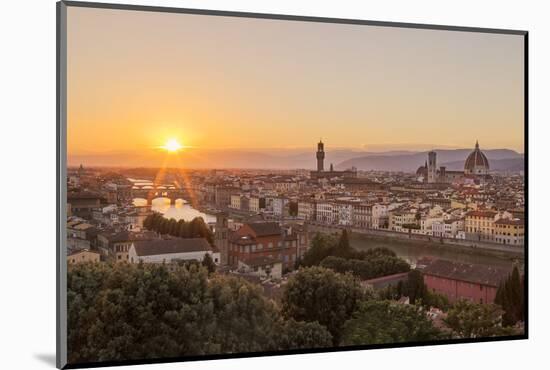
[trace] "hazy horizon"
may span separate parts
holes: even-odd
[[[80,165],[95,167],[149,167],[153,168],[162,167],[193,169],[203,168],[208,169],[218,168],[247,169],[261,168],[270,169],[314,169],[316,165],[315,148],[271,149],[266,148],[258,149],[218,149],[188,148],[176,153],[166,153],[161,150],[157,150],[152,153],[144,154],[138,151],[111,151],[100,154],[95,153],[69,156],[68,165],[74,167]],[[388,171],[397,168],[414,170],[425,162],[427,150],[394,150],[381,152],[369,151],[359,149],[325,148],[325,166],[327,170],[331,163],[337,168],[350,167],[345,165],[346,161],[369,157],[369,161],[374,161],[376,169],[384,170],[384,166],[389,166]],[[468,153],[474,148],[432,148],[439,153],[438,164],[444,164],[450,162],[456,166],[456,161],[464,161]],[[495,149],[482,149],[491,161],[522,158],[523,154],[510,149],[503,148]],[[400,164],[395,164],[392,158],[399,158]]]

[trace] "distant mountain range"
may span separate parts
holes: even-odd
[[[69,165],[74,166],[81,164],[87,166],[159,167],[163,164],[167,167],[202,168],[309,169],[314,170],[316,166],[315,149],[309,151],[305,149],[241,150],[234,149],[216,150],[189,148],[173,156],[161,151],[131,152],[114,152],[99,154],[69,155]],[[370,152],[358,150],[340,149],[326,152],[325,163],[325,169],[329,170],[331,162],[335,169],[347,169],[353,166],[360,170],[379,170],[413,172],[427,160],[427,152],[405,151]],[[483,150],[489,160],[491,169],[517,171],[523,169],[523,155],[509,149]],[[463,170],[464,161],[472,149],[436,150],[438,166],[444,165],[450,170]]]
[[[388,155],[384,153],[373,155],[365,155],[358,157],[351,158],[340,163],[335,167],[338,169],[344,169],[354,167],[360,170],[376,170],[399,171],[409,172],[416,171],[420,166],[424,165],[428,155],[428,151],[397,155]],[[523,170],[523,155],[512,150],[506,149],[483,150],[482,152],[487,156],[491,170],[504,171],[514,171]],[[434,150],[437,154],[437,166],[446,166],[448,170],[463,170],[465,161],[467,157],[472,151],[472,149],[454,149],[452,150]]]

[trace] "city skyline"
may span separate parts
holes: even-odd
[[[68,26],[68,158],[77,155],[106,155],[110,152],[138,153],[153,161],[158,148],[172,138],[194,150],[310,149],[313,138],[325,137],[332,148],[347,148],[366,151],[406,150],[426,150],[442,148],[472,148],[476,139],[487,149],[508,148],[523,154],[523,40],[521,36],[305,22],[286,22],[273,20],[94,9],[71,8]]]
[[[524,64],[526,34],[481,30],[456,31],[398,27],[161,12],[91,8],[69,5],[67,12],[67,96],[62,85],[58,109],[67,106],[66,143],[58,146],[65,183],[57,185],[63,198],[58,211],[58,271],[67,283],[58,304],[66,304],[64,347],[68,364],[78,366],[217,357],[385,347],[527,338],[528,202]],[[61,78],[65,61],[60,53]]]

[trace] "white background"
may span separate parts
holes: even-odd
[[[55,361],[55,47],[55,2],[51,0],[11,0],[2,2],[1,14],[0,101],[1,198],[0,290],[0,367],[6,369],[26,369],[53,368]],[[530,223],[530,340],[522,341],[306,355],[140,366],[133,368],[160,369],[254,369],[315,368],[319,369],[354,368],[460,369],[489,367],[502,369],[535,368],[548,368],[549,326],[548,266],[550,245],[547,240],[548,197],[546,190],[548,165],[549,113],[550,97],[546,95],[550,65],[549,11],[545,7],[546,1],[420,0],[386,1],[355,1],[255,0],[133,1],[138,4],[271,13],[497,28],[521,29],[530,31],[529,69],[530,73],[530,207],[529,211]]]

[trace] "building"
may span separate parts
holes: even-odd
[[[338,221],[338,210],[331,201],[324,200],[320,200],[315,203],[315,209],[316,221],[325,224],[336,224]]]
[[[279,192],[287,192],[298,189],[299,185],[297,181],[291,177],[282,177],[284,178],[279,178],[275,179],[273,184],[274,190],[275,190]]]
[[[273,215],[277,217],[281,217],[288,216],[288,207],[289,199],[284,197],[273,197],[272,199],[272,203]]]
[[[253,257],[247,260],[238,260],[238,271],[242,273],[260,277],[262,279],[281,279],[282,275],[282,263],[274,258],[261,256],[257,257]]]
[[[174,263],[180,261],[202,261],[207,253],[210,255],[215,264],[220,264],[220,253],[211,246],[205,238],[172,238],[170,239],[159,239],[147,241],[137,241],[133,242],[128,252],[130,263]]]
[[[138,232],[134,232],[126,230],[120,231],[114,231],[103,231],[97,235],[98,246],[104,255],[116,261],[117,263],[129,261],[129,250],[133,242],[138,241],[148,241],[158,239],[155,233],[150,231]]]
[[[417,225],[416,212],[408,210],[395,210],[389,212],[389,222],[388,229],[394,231],[401,232],[410,231],[404,227],[406,226]]]
[[[230,204],[229,206],[230,208],[240,210],[241,208],[241,195],[237,194],[232,194],[230,197]]]
[[[86,249],[78,250],[72,253],[67,256],[67,263],[70,265],[91,262],[89,263],[100,262],[100,253]]]
[[[372,213],[373,207],[371,204],[363,203],[357,203],[353,205],[353,226],[359,228],[369,229],[373,227],[372,222]]]
[[[317,160],[317,171],[310,171],[310,178],[318,180],[321,179],[328,179],[340,177],[357,177],[357,170],[353,168],[349,170],[339,171],[334,171],[332,164],[329,171],[325,171],[324,168],[325,151],[324,150],[324,144],[321,139],[317,146],[316,158]]]
[[[344,186],[346,190],[354,192],[366,192],[375,191],[386,190],[387,186],[383,184],[370,180],[366,178],[359,178],[352,176],[346,176],[342,178],[341,182]]]
[[[494,222],[494,234],[495,242],[502,244],[510,245],[515,246],[524,246],[524,237],[525,233],[524,226],[524,221],[518,218],[512,219],[508,219],[502,218]]]
[[[432,223],[432,234],[434,237],[453,238],[459,238],[459,232],[463,231],[464,227],[464,221],[460,219],[444,219],[446,220],[436,221]]]
[[[471,240],[486,241],[495,241],[495,222],[500,219],[511,219],[511,214],[507,212],[500,212],[489,210],[478,210],[476,211],[470,211],[466,213],[465,218],[464,229],[467,239]]]
[[[488,174],[489,170],[489,162],[487,158],[484,153],[480,150],[478,141],[476,141],[475,148],[473,152],[468,156],[465,162],[464,171],[465,175],[473,175],[484,176]]]
[[[98,231],[93,225],[78,219],[74,220],[69,220],[67,223],[67,248],[69,251],[73,251],[85,249],[89,249],[95,245],[95,241],[97,238]]]
[[[298,218],[304,220],[315,220],[315,209],[316,205],[315,200],[311,199],[302,199],[298,201]]]
[[[268,257],[273,258],[279,261],[283,264],[283,269],[293,269],[296,261],[299,255],[298,244],[298,234],[294,231],[292,227],[282,227],[276,222],[253,222],[244,224],[229,237],[229,254],[228,263],[230,266],[237,267],[239,261],[245,261],[255,257]]]
[[[346,226],[352,226],[354,218],[353,214],[354,208],[354,202],[348,201],[336,200],[333,204],[333,208],[336,212],[336,224]]]
[[[489,162],[484,153],[480,150],[478,142],[476,140],[475,148],[466,158],[463,171],[448,171],[444,165],[437,169],[437,153],[431,150],[428,154],[428,161],[425,162],[424,166],[419,167],[415,174],[425,182],[430,183],[447,183],[471,181],[478,179],[485,179],[490,178],[489,171]]]
[[[427,182],[430,183],[434,183],[438,180],[436,164],[436,152],[431,150],[428,154],[428,165]]]
[[[372,207],[372,229],[388,228],[389,224],[388,208],[387,204],[374,204]]]
[[[428,262],[418,269],[423,273],[424,282],[430,291],[445,295],[451,303],[461,299],[465,299],[477,303],[493,303],[499,285],[512,271],[485,265],[459,263],[445,260],[437,259]]]
[[[317,151],[316,155],[317,161],[317,172],[323,172],[324,170],[324,161],[325,155],[324,148],[324,144],[321,139],[317,146]]]
[[[252,212],[256,213],[260,213],[260,211],[265,209],[266,204],[265,199],[264,197],[255,196],[251,196],[249,200],[249,211]]]
[[[222,208],[225,207],[229,207],[231,203],[231,195],[238,194],[240,189],[235,187],[229,186],[220,185],[215,187],[215,205]]]
[[[219,212],[216,216],[216,222],[214,230],[214,244],[220,253],[220,263],[224,266],[228,264],[228,240],[229,234],[228,215],[223,212]]]
[[[482,210],[478,211],[471,211],[466,213],[465,218],[465,230],[467,239],[474,240],[485,240],[489,241],[493,240],[494,234],[494,223],[497,218],[498,212],[494,211],[486,210]]]
[[[70,192],[67,196],[67,201],[71,206],[71,213],[72,215],[88,219],[92,219],[92,212],[95,208],[99,208],[101,204],[101,196],[97,194],[89,192]]]

